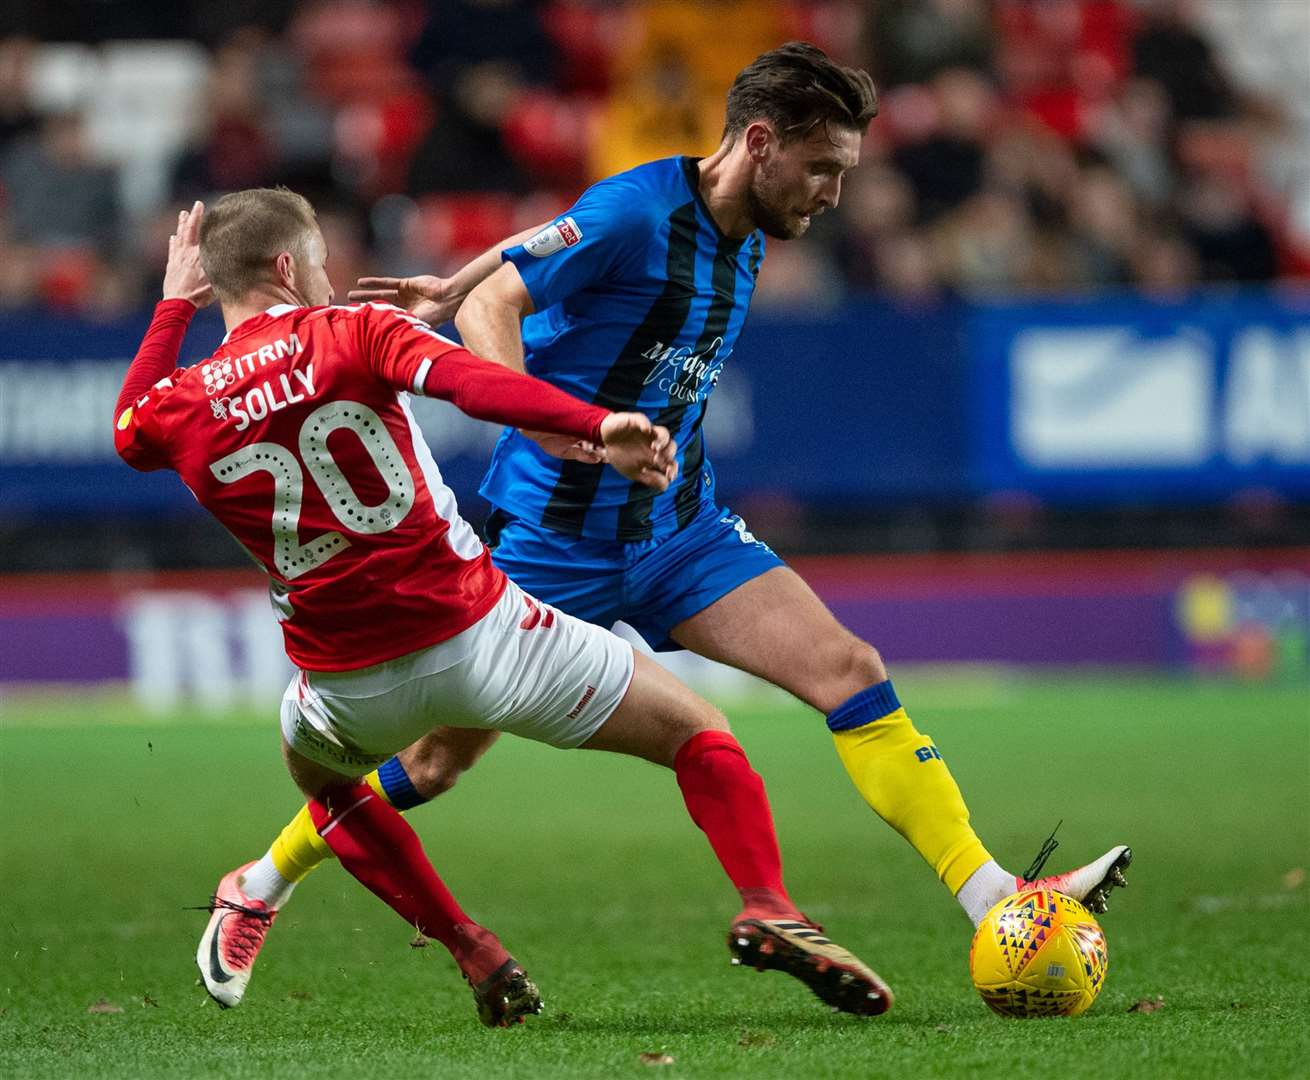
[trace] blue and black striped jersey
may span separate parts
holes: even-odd
[[[527,371],[584,399],[614,410],[640,410],[670,429],[679,444],[679,478],[664,494],[628,481],[608,467],[556,460],[512,428],[502,433],[480,492],[491,502],[510,514],[571,535],[628,542],[656,539],[682,528],[714,494],[713,473],[705,454],[702,430],[708,399],[743,326],[764,251],[764,235],[757,231],[742,239],[722,234],[699,194],[697,159],[682,157],[652,162],[604,180],[589,188],[568,212],[530,240],[503,253],[518,268],[536,309],[522,324]]]

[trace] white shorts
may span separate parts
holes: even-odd
[[[309,759],[347,776],[369,771],[438,726],[488,729],[511,733],[562,748],[574,748],[589,739],[613,713],[625,695],[635,667],[632,646],[610,632],[547,606],[509,582],[501,599],[479,622],[447,641],[368,668],[332,673],[298,671],[288,687],[281,708],[281,727],[288,745]]]

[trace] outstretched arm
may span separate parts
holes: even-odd
[[[520,325],[523,319],[598,283],[642,257],[649,244],[654,225],[642,210],[642,193],[624,179],[612,178],[592,186],[565,214],[537,231],[514,238],[523,242],[495,248],[474,261],[482,278],[459,304],[455,322],[468,349],[517,373],[526,370]],[[605,449],[591,440],[571,440],[543,429],[519,425],[547,454],[596,464],[605,461]],[[503,264],[492,272],[492,262],[503,258]]]
[[[447,278],[425,275],[402,278],[388,277],[361,277],[347,296],[353,302],[382,302],[404,308],[431,325],[438,326],[454,318],[470,292],[496,271],[502,262],[502,251],[520,244],[540,232],[543,226],[538,225],[517,234],[488,249]]]
[[[376,307],[358,313],[362,357],[376,376],[393,387],[447,400],[474,418],[545,433],[567,445],[582,443],[598,447],[613,467],[628,478],[663,491],[677,477],[676,446],[667,431],[639,413],[616,413],[580,400],[549,383],[477,356],[399,309]]]
[[[676,446],[667,429],[653,424],[643,413],[613,412],[583,402],[541,380],[508,369],[457,348],[435,360],[422,383],[425,394],[449,400],[467,414],[477,418],[545,433],[538,437],[559,439],[568,444],[585,443],[604,455],[604,460],[627,478],[664,492],[677,475]]]
[[[522,319],[534,311],[532,299],[515,264],[508,261],[470,294],[456,318],[456,326],[471,351],[495,361],[516,372],[525,371],[521,326]],[[554,456],[594,464],[606,461],[605,449],[592,439],[572,441],[542,430],[523,429],[523,434]]]

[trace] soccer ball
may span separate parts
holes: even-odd
[[[1080,1015],[1091,1006],[1103,986],[1109,963],[1105,935],[1091,912],[1072,898],[1051,889],[1032,888],[1012,894],[995,905],[978,925],[969,954],[971,980],[986,1004],[1000,1015],[1017,1018]]]

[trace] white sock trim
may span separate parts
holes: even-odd
[[[969,877],[955,896],[976,928],[988,911],[1002,899],[1016,890],[1015,876],[1009,874],[994,861],[989,860]]]
[[[297,884],[282,876],[272,858],[271,849],[263,857],[246,871],[240,882],[240,888],[250,898],[264,901],[270,909],[279,910],[290,896]]]

